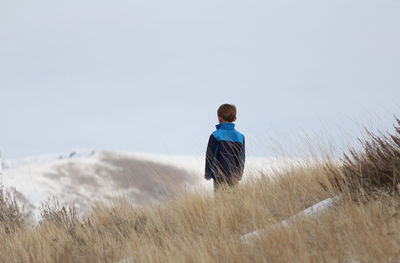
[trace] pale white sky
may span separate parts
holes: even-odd
[[[100,149],[177,154],[204,154],[207,140],[216,123],[216,108],[225,101],[238,105],[238,129],[245,133],[249,155],[274,155],[273,141],[280,141],[283,148],[288,149],[295,143],[286,135],[301,133],[311,134],[325,132],[340,144],[348,134],[358,135],[360,123],[385,129],[390,126],[400,107],[400,0],[241,0],[206,0],[198,1],[176,0],[71,0],[65,1],[43,0],[0,1],[0,111],[1,115],[0,146],[4,158],[15,158],[46,153],[70,151],[77,148]]]

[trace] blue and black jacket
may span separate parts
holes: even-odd
[[[228,181],[234,179],[239,180],[242,178],[245,161],[245,140],[244,135],[235,130],[235,124],[231,123],[221,123],[216,126],[217,130],[210,135],[206,155],[205,178],[208,179],[220,180]]]

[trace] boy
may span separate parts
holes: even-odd
[[[236,109],[235,105],[229,104],[222,104],[217,111],[219,123],[216,127],[218,129],[210,135],[206,155],[205,179],[207,180],[214,179],[214,190],[217,191],[222,185],[235,186],[241,179],[243,174],[245,159],[245,139],[242,134],[235,130],[235,124],[232,122],[236,121]]]

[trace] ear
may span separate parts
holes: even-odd
[[[222,123],[223,121],[221,117],[219,115],[218,118],[219,123]]]
[[[236,121],[237,118],[235,117],[233,121]]]

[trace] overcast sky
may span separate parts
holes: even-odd
[[[293,142],[287,135],[306,133],[310,135],[324,133],[336,143],[341,144],[349,134],[358,135],[361,123],[385,129],[393,123],[393,115],[400,113],[400,0],[203,0],[199,1],[177,0],[58,0],[20,0],[4,1],[0,1],[0,149],[6,159],[48,153],[69,151],[77,148],[114,150],[171,154],[204,154],[209,134],[215,129],[217,107],[224,102],[235,103],[238,108],[237,128],[245,134],[249,155],[274,155],[274,142],[279,141],[283,148],[290,148]]]

